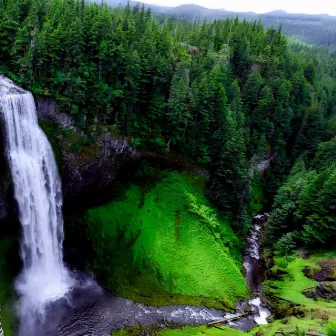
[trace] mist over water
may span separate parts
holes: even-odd
[[[19,210],[19,219],[22,225],[21,254],[23,265],[23,270],[16,282],[16,289],[19,295],[18,313],[21,321],[20,334],[27,334],[30,329],[44,317],[46,306],[64,296],[73,284],[73,280],[64,266],[62,249],[63,235],[62,200],[61,183],[57,167],[52,149],[45,135],[38,124],[34,99],[31,93],[23,90],[7,78],[0,76],[0,111],[5,128],[7,156],[14,186],[15,197],[17,201]]]

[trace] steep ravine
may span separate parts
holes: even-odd
[[[208,322],[230,318],[242,314],[247,304],[252,308],[252,314],[229,324],[244,331],[250,329],[256,323],[264,323],[266,315],[261,302],[256,298],[248,302],[239,304],[235,315],[229,314],[220,310],[182,305],[174,306],[150,307],[124,299],[111,296],[85,275],[80,275],[78,282],[82,284],[70,293],[67,297],[49,305],[47,311],[45,322],[41,325],[41,329],[34,332],[34,336],[55,335],[63,336],[80,334],[101,336],[109,335],[111,331],[125,326],[144,325],[159,325],[164,327],[169,322],[181,324],[200,325]],[[127,165],[135,160],[152,157],[151,155],[135,152],[126,142],[114,139],[109,136],[100,138],[97,143],[99,150],[94,157],[89,149],[82,157],[83,161],[70,172],[71,168],[78,156],[74,155],[74,148],[63,148],[68,139],[63,139],[63,147],[62,158],[67,166],[65,170],[65,194],[79,196],[101,190],[114,181],[120,170],[125,169],[124,162]],[[97,185],[96,181],[108,171],[110,175],[102,183]],[[255,244],[252,249],[247,247],[248,256],[255,251]],[[153,160],[165,161],[167,159],[160,157]],[[168,164],[180,166],[179,161]],[[252,232],[252,239],[255,234],[256,225]],[[250,269],[247,269],[247,280],[249,277]],[[252,262],[250,266],[253,270],[254,266]],[[258,245],[258,240],[253,242]]]

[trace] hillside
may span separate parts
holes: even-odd
[[[11,135],[12,142],[23,150],[13,150],[14,156],[21,159],[32,144],[47,144],[48,151],[33,151],[34,160],[20,160],[20,175],[25,176],[37,166],[30,163],[39,162],[39,172],[54,172],[43,179],[36,174],[30,178],[52,202],[54,211],[50,212],[43,201],[38,202],[42,219],[57,218],[54,225],[47,220],[39,221],[41,228],[59,228],[53,243],[42,245],[61,247],[64,232],[64,263],[60,252],[54,253],[62,269],[71,268],[80,279],[90,274],[106,289],[100,291],[113,299],[117,296],[152,306],[148,311],[144,307],[139,324],[149,325],[148,314],[160,311],[162,305],[197,305],[233,311],[238,301],[249,297],[259,300],[254,309],[262,307],[262,296],[266,296],[276,321],[268,327],[252,330],[259,335],[272,335],[286,323],[295,329],[295,324],[320,333],[335,311],[329,301],[336,297],[334,278],[336,227],[335,213],[336,177],[336,54],[324,48],[291,41],[280,29],[266,28],[264,23],[235,18],[190,22],[199,11],[212,15],[213,11],[190,5],[174,8],[167,20],[145,7],[115,6],[72,0],[5,0],[0,3],[0,65],[1,81],[0,112],[8,119],[0,121],[1,138]],[[18,222],[18,212],[28,214],[37,189],[23,188],[31,184],[14,182],[9,173],[17,174],[16,166],[7,165],[9,142],[2,141],[0,162],[0,199],[3,205],[0,229],[0,302],[5,336],[15,335],[17,322],[11,311],[11,299],[17,295],[13,288],[14,279],[22,267],[18,245],[29,248],[35,240],[41,242],[39,230],[34,230],[27,241],[21,239],[22,226]],[[71,307],[73,313],[82,313],[82,329],[91,330],[97,327],[97,321],[108,327],[104,332],[92,331],[92,335],[104,335],[131,323],[114,323],[110,303],[80,294],[95,294],[85,287],[78,294],[84,310]],[[263,16],[271,22],[284,21],[301,25],[335,20],[326,16],[293,15],[277,11]],[[246,286],[251,264],[245,264],[251,249],[255,259],[263,262],[258,287]],[[13,195],[13,190],[28,201],[17,204]],[[29,221],[23,221],[23,229],[29,228],[35,217],[28,215]],[[63,336],[79,334],[76,323],[72,333],[49,334]],[[253,309],[253,303],[240,309],[249,315]],[[35,123],[24,123],[27,110]],[[178,328],[161,320],[152,323]],[[189,20],[173,19],[184,15],[191,15]],[[52,329],[63,330],[46,319]],[[61,311],[69,300],[60,300]],[[98,300],[104,307],[95,310]],[[232,13],[221,10],[223,17]],[[245,13],[253,20],[256,14]],[[329,274],[320,277],[327,267]],[[195,332],[204,333],[205,326]],[[41,336],[26,332],[25,336]],[[21,130],[30,131],[27,137]],[[57,192],[50,192],[56,184]],[[66,310],[57,315],[67,315]]]
[[[324,46],[332,50],[336,50],[336,17],[330,16],[326,14],[315,15],[287,13],[286,11],[278,10],[263,14],[259,14],[252,12],[234,12],[223,9],[211,9],[192,4],[181,5],[176,7],[170,7],[144,4],[146,8],[150,6],[153,12],[162,16],[171,16],[176,18],[194,21],[196,18],[202,21],[206,19],[210,21],[217,19],[224,19],[237,17],[242,20],[246,19],[250,21],[261,21],[266,28],[273,27],[278,28],[281,26],[284,33],[294,38],[306,43]],[[113,7],[118,5],[125,6],[128,2],[125,0],[107,0],[103,2]],[[132,6],[138,5],[142,6],[142,3],[137,1],[130,1]],[[95,2],[100,3],[98,0]]]

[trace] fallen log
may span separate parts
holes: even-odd
[[[249,315],[250,314],[248,311],[247,313],[241,314],[240,315],[229,318],[224,319],[211,322],[210,322],[206,325],[210,326],[213,326],[217,324],[222,324],[237,320],[241,318]]]

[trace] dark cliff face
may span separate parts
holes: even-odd
[[[147,160],[150,164],[165,168],[172,168],[176,170],[183,170],[194,171],[198,174],[206,174],[197,167],[191,167],[178,157],[159,154],[134,149],[127,140],[113,137],[110,133],[97,135],[90,139],[76,130],[76,124],[73,118],[69,115],[60,111],[55,100],[42,96],[35,98],[38,118],[42,127],[47,135],[54,150],[62,181],[65,211],[74,206],[84,207],[98,204],[113,193],[114,188],[132,179],[137,172],[139,166],[143,160]],[[13,195],[4,147],[4,136],[0,128],[0,221],[7,217],[8,213],[17,214]]]
[[[46,132],[53,147],[58,163],[62,181],[65,209],[75,205],[82,206],[91,205],[99,202],[100,194],[108,188],[122,180],[146,155],[138,152],[132,148],[126,140],[114,138],[108,133],[97,136],[90,140],[85,136],[76,130],[75,123],[70,115],[60,112],[55,101],[51,99],[43,97],[36,98],[37,114],[40,122],[47,123],[52,130],[50,134]]]
[[[0,221],[4,220],[7,217],[9,209],[8,209],[10,185],[10,180],[6,159],[4,139],[4,133],[2,127],[0,127]]]
[[[36,99],[36,106],[38,119],[43,122],[44,121],[49,121],[54,123],[58,125],[71,130],[75,130],[75,122],[72,117],[65,113],[60,112],[57,105],[56,101],[50,98],[40,96]]]
[[[113,139],[109,134],[105,134],[96,139],[95,143],[78,148],[74,147],[70,140],[63,136],[59,137],[62,162],[61,174],[65,204],[74,200],[78,203],[82,201],[91,204],[95,204],[101,196],[100,193],[113,184],[116,184],[123,179],[124,175],[131,171],[130,166],[141,160],[141,156],[132,149],[127,142],[119,139]]]

